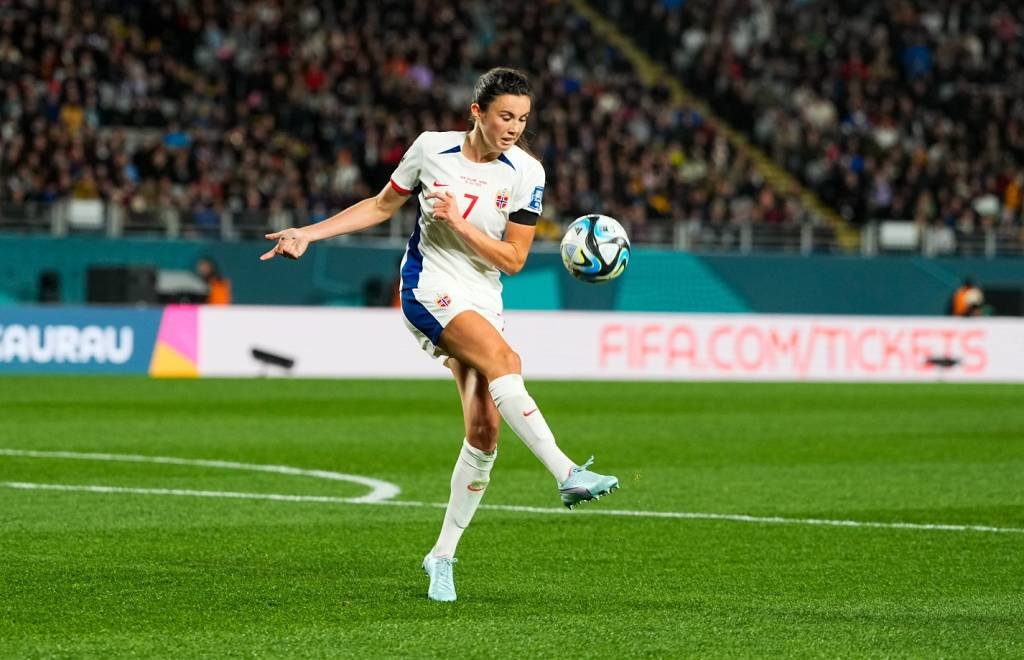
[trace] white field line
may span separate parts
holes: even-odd
[[[801,518],[767,517],[733,514],[643,511],[604,509],[589,509],[570,512],[564,509],[509,505],[494,505],[482,504],[479,508],[501,511],[573,516],[590,515],[647,518],[721,521],[760,524],[776,524],[940,531],[1024,534],[1024,528],[1017,528],[974,525],[906,523]],[[16,482],[0,482],[0,487],[24,490],[41,490],[96,493],[203,497],[277,501],[298,503],[363,504],[421,507],[444,509],[447,504],[416,501],[384,500],[369,501],[364,498],[350,498],[262,493],[250,493],[172,489],[116,487],[96,485],[77,485]]]
[[[64,451],[40,451],[0,448],[0,456],[48,459],[62,459],[113,462],[134,462],[190,466],[272,473],[354,483],[370,488],[370,492],[360,497],[347,499],[344,501],[355,503],[370,503],[391,499],[400,493],[399,487],[389,482],[358,475],[354,475],[322,470],[309,470],[288,466],[244,463],[228,461],[125,454],[95,453],[87,453]]]
[[[0,482],[0,487],[24,490],[39,490],[109,494],[155,495],[212,498],[281,501],[280,502],[341,504],[404,504],[398,501],[375,501],[362,498],[347,498],[332,496],[298,495],[270,493],[256,493],[181,489],[139,488],[96,485],[74,485],[25,482]],[[410,506],[425,506],[425,503],[409,502]]]

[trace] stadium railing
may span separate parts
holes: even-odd
[[[40,202],[25,202],[21,203],[5,202],[0,204],[0,231],[22,233],[54,233],[52,214],[52,204]]]
[[[808,254],[815,253],[839,253],[843,251],[834,231],[830,226],[808,222],[779,225],[749,222],[729,223],[718,225],[695,220],[676,222],[672,244],[676,249],[698,252],[736,252],[743,254],[758,252],[778,252]]]
[[[200,210],[192,211],[169,207],[134,209],[110,201],[69,199],[56,202],[0,203],[0,232],[19,234],[82,235],[208,239],[228,241],[260,239],[266,233],[292,226],[302,226],[321,219],[287,209]],[[696,219],[673,222],[650,222],[637,226],[623,222],[636,244],[669,247],[690,252],[834,254],[846,253],[831,226],[810,221],[782,224],[750,222],[712,223]],[[1024,231],[1016,227],[979,226],[968,232],[946,226],[922,226],[908,220],[871,221],[860,228],[860,255],[867,256],[902,253],[931,257],[950,255],[981,256],[1024,256]],[[416,219],[411,207],[402,209],[391,221],[372,228],[355,237],[343,237],[337,241],[386,240],[403,245],[412,232]],[[547,220],[540,237],[556,242],[565,223]]]

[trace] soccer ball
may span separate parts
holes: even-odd
[[[583,281],[591,283],[601,283],[609,281],[621,275],[628,264],[630,256],[630,242],[623,227],[613,218],[598,214],[590,214],[578,218],[570,224],[561,242],[560,250],[563,263],[570,274]]]

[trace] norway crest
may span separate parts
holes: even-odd
[[[510,198],[510,190],[506,188],[497,192],[495,199],[496,208],[500,211],[504,210],[508,207]]]

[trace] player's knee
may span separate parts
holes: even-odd
[[[516,373],[521,373],[522,366],[520,357],[515,351],[506,346],[498,355],[495,361],[497,370],[501,372],[501,375]]]
[[[467,439],[470,445],[485,452],[490,453],[497,449],[499,429],[499,423],[497,419],[492,420],[488,419],[486,420],[481,420],[470,423],[467,429]]]

